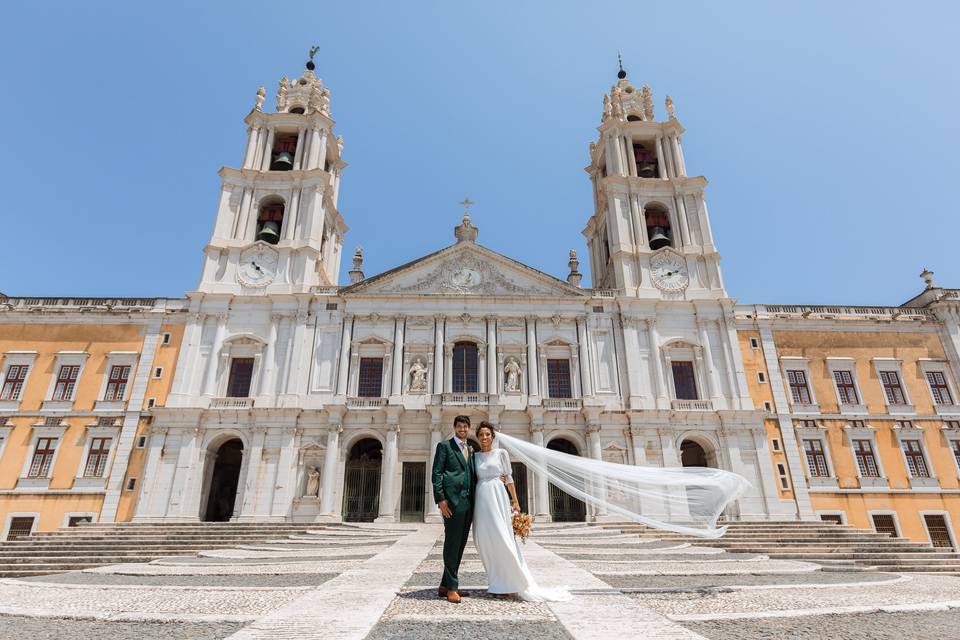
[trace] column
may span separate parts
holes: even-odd
[[[284,428],[283,433],[283,440],[277,465],[276,485],[271,514],[275,518],[285,518],[289,515],[297,479],[297,449],[302,432],[301,428]]]
[[[640,427],[631,425],[629,428],[633,453],[634,463],[637,466],[645,466],[647,462],[645,447],[645,441],[643,431]]]
[[[536,317],[529,316],[526,318],[527,362],[527,386],[528,397],[535,397],[540,395],[539,386],[537,355]]]
[[[444,391],[447,393],[452,393],[452,359],[453,345],[443,345],[444,386]]]
[[[633,150],[633,141],[631,136],[625,136],[625,139],[627,160],[631,176],[639,176],[638,168]]]
[[[282,314],[271,313],[271,318],[265,356],[263,362],[263,370],[264,370],[260,387],[259,395],[274,396],[276,391],[276,345],[278,337],[278,323],[282,317]]]
[[[708,323],[698,317],[697,322],[700,342],[704,356],[706,370],[706,377],[708,395],[711,399],[713,403],[713,408],[716,410],[721,408],[719,403],[721,399],[720,386],[719,381],[716,376],[717,372],[713,357],[712,350],[709,338]]]
[[[487,370],[487,392],[491,394],[499,394],[498,381],[499,374],[497,362],[497,353],[496,349],[497,343],[497,329],[495,316],[487,318],[487,354],[486,358]]]
[[[444,320],[443,316],[435,316],[435,323],[434,365],[433,384],[433,392],[441,395],[444,391]]]
[[[216,380],[219,358],[226,331],[227,313],[220,313],[216,315],[217,321],[217,325],[213,344],[208,359],[206,373],[203,388],[204,395],[211,396],[216,394]]]
[[[246,217],[251,204],[252,192],[249,188],[244,188],[241,195],[241,200],[238,209],[231,237],[235,239],[242,239],[247,226],[246,221]]]
[[[486,382],[487,374],[486,350],[482,348],[478,348],[478,392],[483,393],[487,393],[487,386]]]
[[[702,192],[697,199],[698,207],[698,213],[700,226],[703,239],[703,244],[707,249],[712,251],[714,243],[709,221],[709,216],[707,210],[705,199]]]
[[[602,461],[601,433],[601,427],[598,423],[587,426],[587,431],[589,439],[590,453],[591,458],[598,461]],[[592,487],[598,499],[603,502],[607,502],[607,489],[605,480],[601,478],[594,478],[591,482]],[[594,506],[594,521],[601,521],[608,516],[606,505],[599,504]]]
[[[551,522],[549,490],[548,479],[544,474],[534,473],[534,478],[536,511],[535,518],[537,522]],[[530,427],[531,437],[531,442],[541,448],[545,448],[543,429],[543,425],[535,423]]]
[[[252,167],[254,158],[256,151],[256,142],[259,135],[260,128],[251,126],[247,129],[248,138],[243,157],[242,166],[244,169]]]
[[[162,516],[166,505],[158,505],[158,494],[164,494],[160,487],[160,462],[163,451],[167,433],[167,427],[155,427],[151,425],[149,432],[147,459],[142,473],[141,484],[141,494],[137,503],[135,521],[141,519]]]
[[[263,149],[263,157],[260,170],[265,171],[269,170],[272,158],[272,149],[274,144],[275,134],[275,129],[270,128],[267,135],[266,144]]]
[[[300,196],[301,190],[295,187],[292,191],[285,213],[283,222],[282,237],[288,240],[293,238],[299,216]]]
[[[658,162],[658,177],[662,179],[668,179],[666,158],[664,152],[664,147],[662,139],[662,135],[658,135],[656,139],[656,150]]]
[[[663,161],[666,166],[666,177],[671,178],[677,177],[677,173],[673,164],[672,154],[669,139],[667,139],[661,144],[660,149],[664,152]]]
[[[426,481],[425,485],[427,489],[425,499],[425,522],[432,523],[438,523],[442,521],[439,509],[434,500],[432,478],[432,470],[436,449],[442,438],[441,427],[438,422],[431,422],[431,429],[429,455],[428,462],[426,468]]]
[[[343,329],[340,353],[339,358],[339,364],[337,382],[337,395],[345,396],[347,392],[347,379],[349,371],[349,363],[353,318],[351,315],[344,314]]]
[[[686,214],[686,210],[682,195],[675,195],[674,197],[677,214],[683,238],[683,245],[686,246],[695,244],[691,235]]]
[[[334,490],[337,474],[339,451],[339,437],[342,430],[342,425],[338,423],[330,425],[327,432],[327,440],[322,475],[320,515],[324,520],[340,521],[340,516],[336,514],[334,502]]]
[[[293,170],[300,170],[302,165],[302,160],[306,130],[304,128],[300,128],[298,132],[298,137],[294,155]]]
[[[262,452],[267,428],[260,426],[255,426],[251,429],[252,435],[250,452],[244,452],[246,460],[246,474],[244,480],[242,503],[238,519],[250,520],[254,518],[260,492],[259,491],[260,470],[262,457]]]
[[[193,486],[190,481],[192,471],[196,465],[194,464],[201,432],[198,425],[197,430],[186,430],[181,433],[179,438],[180,444],[171,482],[171,490],[166,514],[183,519],[199,519],[199,512],[189,513],[189,500],[185,496],[190,493],[200,494],[201,487]]]
[[[395,522],[395,493],[394,488],[398,462],[398,444],[399,424],[387,424],[386,443],[382,467],[381,490],[379,504],[379,515],[374,522]]]
[[[678,170],[678,174],[682,177],[686,176],[685,164],[679,140],[679,135],[674,134],[671,139],[674,155]]]
[[[589,352],[587,342],[586,319],[583,315],[576,318],[577,330],[581,388],[583,399],[593,395],[592,379],[590,372]]]
[[[392,362],[392,380],[391,384],[390,395],[394,397],[399,397],[403,392],[403,384],[404,368],[403,354],[405,323],[405,317],[399,315],[395,320],[395,329]]]
[[[660,351],[659,338],[656,326],[656,322],[655,318],[647,318],[650,357],[653,364],[654,372],[655,392],[657,400],[656,403],[658,408],[668,408],[670,404],[667,393],[667,385],[662,361],[660,357]]]

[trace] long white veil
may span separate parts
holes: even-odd
[[[661,529],[708,538],[717,538],[724,534],[726,527],[717,527],[716,522],[724,508],[748,488],[750,483],[740,475],[719,469],[695,467],[673,468],[647,467],[613,463],[559,452],[497,432],[496,445],[505,449],[514,461],[521,462],[537,475],[545,476],[549,482],[570,495],[592,505],[597,513],[620,517]]]

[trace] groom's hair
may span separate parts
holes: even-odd
[[[465,423],[469,428],[471,424],[469,416],[463,415],[459,415],[454,418],[453,424],[455,428],[458,423]]]

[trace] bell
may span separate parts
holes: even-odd
[[[287,151],[283,151],[274,155],[270,170],[288,171],[293,169],[293,155]]]
[[[650,238],[650,247],[655,250],[670,245],[671,243],[670,239],[665,229],[659,225],[652,228],[652,232]]]
[[[258,234],[257,239],[272,244],[277,244],[280,238],[280,225],[279,221],[270,220],[263,222],[260,232]]]
[[[649,178],[656,177],[657,168],[655,164],[651,162],[646,162],[641,164],[638,172],[640,177]]]

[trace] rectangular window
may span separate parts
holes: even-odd
[[[2,389],[0,392],[0,400],[18,400],[27,376],[29,365],[10,365],[7,369],[6,375]]]
[[[788,381],[791,393],[792,399],[795,404],[811,404],[811,398],[807,381],[806,372],[802,370],[787,370]]]
[[[924,514],[924,519],[931,542],[934,547],[943,548],[952,548],[953,544],[951,540],[948,527],[944,516],[939,514]]]
[[[460,393],[465,392],[478,392],[478,353],[477,344],[470,342],[459,342],[454,345],[452,357],[452,391]]]
[[[939,371],[931,371],[926,373],[927,378],[935,404],[940,405],[953,405],[953,400],[947,382],[945,374]]]
[[[36,445],[30,467],[28,473],[28,477],[33,478],[41,478],[48,477],[58,440],[58,438],[39,438]]]
[[[12,517],[10,523],[6,539],[8,541],[12,541],[22,537],[29,536],[32,530],[35,518],[33,516],[19,517]]]
[[[812,477],[829,477],[829,471],[822,441],[817,439],[803,440],[804,451],[806,456],[809,471]]]
[[[68,401],[72,399],[80,369],[80,365],[62,365],[59,370],[53,396],[53,400],[60,401]]]
[[[853,440],[853,446],[857,464],[861,477],[867,477],[876,478],[880,477],[879,470],[870,440]]]
[[[232,358],[231,363],[227,388],[227,397],[242,398],[249,397],[249,393],[253,370],[254,358]]]
[[[111,446],[112,438],[92,438],[84,473],[84,477],[95,478],[103,477]]]
[[[67,527],[75,527],[83,523],[92,523],[92,516],[69,516]]]
[[[163,333],[162,340],[162,345],[169,345],[171,342],[171,337],[172,339],[171,333],[167,332]]]
[[[360,397],[381,397],[382,393],[383,358],[367,357],[361,357],[359,363],[359,369],[358,388],[357,395]]]
[[[901,444],[911,477],[926,478],[930,477],[929,471],[923,455],[922,446],[919,440],[911,439],[901,441]]]
[[[154,371],[154,376],[153,374],[154,379],[161,379],[163,375],[163,368],[161,367],[156,367]]]
[[[789,481],[784,464],[777,464],[777,468],[782,488],[787,490],[789,487]]]
[[[766,378],[765,373],[761,371],[757,373],[757,378],[759,383],[766,383]]]
[[[958,467],[960,467],[960,440],[951,440],[951,448]]]
[[[131,367],[128,365],[114,365],[111,368],[105,393],[104,401],[119,401],[123,400],[128,382]]]
[[[697,389],[695,379],[693,363],[689,361],[672,361],[672,369],[676,399],[685,399],[694,400],[698,399]]]
[[[888,404],[892,404],[901,405],[906,404],[905,397],[898,373],[895,371],[880,371],[880,376],[884,391]]]
[[[779,439],[773,437],[772,442],[772,449],[774,452],[778,452],[781,450],[780,441]]]
[[[828,522],[833,523],[838,525],[842,525],[842,517],[838,514],[820,514],[820,520],[824,522]]]
[[[572,398],[570,370],[570,363],[568,359],[547,359],[548,392],[550,398]]]
[[[834,371],[834,377],[836,384],[839,397],[841,404],[859,404],[859,400],[854,381],[852,372],[847,370]]]
[[[871,516],[873,523],[875,532],[889,535],[892,537],[898,537],[898,533],[894,517],[890,514],[874,514]]]
[[[760,348],[759,347],[759,342],[757,338],[750,338],[750,344],[751,348],[756,349]]]
[[[126,489],[127,491],[131,491],[135,489],[137,480],[136,478],[130,478],[127,480]]]

